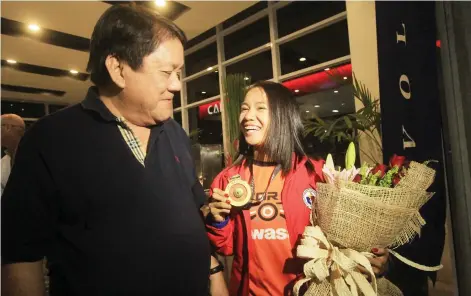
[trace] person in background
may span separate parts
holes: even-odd
[[[13,165],[17,148],[20,141],[24,134],[25,130],[25,124],[23,119],[19,116],[15,114],[5,114],[1,116],[1,144],[6,150],[6,154],[1,160],[1,193],[2,195],[10,174],[12,165]]]
[[[137,295],[141,296],[168,295],[207,296],[210,274],[222,276],[217,262],[211,261],[210,247],[200,209],[207,198],[196,176],[188,138],[183,129],[172,118],[174,93],[181,91],[181,83],[179,74],[184,62],[185,35],[175,24],[143,6],[131,5],[114,5],[105,11],[96,24],[91,38],[88,68],[93,85],[82,102],[40,119],[25,135],[18,149],[14,166],[2,198],[2,286],[2,296],[38,296],[44,294],[41,258],[48,258],[51,296]]]
[[[293,256],[296,245],[306,226],[310,224],[311,201],[316,195],[316,182],[323,182],[322,167],[324,162],[310,159],[306,155],[301,143],[303,127],[294,96],[289,90],[280,84],[271,82],[258,82],[249,89],[242,104],[239,118],[241,133],[239,140],[240,155],[233,165],[222,171],[215,179],[212,185],[212,200],[209,204],[210,212],[206,220],[208,235],[217,252],[227,255],[234,255],[233,266],[229,289],[230,295],[249,295],[266,296],[291,295],[293,286],[301,274],[304,261]],[[224,192],[230,178],[237,174],[252,187],[254,198],[250,205],[241,209],[230,206],[229,195]],[[382,275],[386,269],[388,254],[384,249],[371,250],[377,257],[370,259],[374,272],[378,275]]]

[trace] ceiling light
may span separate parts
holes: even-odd
[[[5,61],[7,61],[7,63],[12,64],[16,64],[17,62],[17,61],[9,59]]]
[[[308,113],[311,111],[307,110],[304,112]]]
[[[215,70],[215,73],[218,73],[218,70]]]
[[[343,77],[344,81],[345,80],[349,79],[347,77]]]
[[[245,79],[246,81],[250,79],[248,77],[244,77],[244,81]]]
[[[335,109],[331,111],[334,113],[338,113],[340,111]]]
[[[339,91],[338,90],[334,90],[334,93],[338,93]]]
[[[200,92],[203,94],[206,94],[206,92],[204,91]]]
[[[330,70],[330,68],[326,68],[323,70],[328,71]]]
[[[297,89],[296,88],[295,93],[298,93],[300,91]]]
[[[164,7],[166,5],[166,1],[164,0],[158,0],[154,1],[157,6],[160,7]]]
[[[71,72],[69,73],[73,74],[77,74],[80,73],[76,70],[73,69],[69,71]]]
[[[213,68],[214,67],[209,67],[208,66],[207,71],[211,71]]]
[[[306,61],[306,58],[304,57],[302,57],[298,60],[302,62]]]
[[[345,104],[346,103],[341,103],[341,106],[344,106]]]
[[[320,107],[320,105],[316,105],[313,107],[318,108]]]
[[[28,29],[34,32],[36,32],[40,30],[40,27],[38,25],[34,24],[29,24],[28,27]]]

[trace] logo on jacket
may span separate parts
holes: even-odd
[[[302,197],[305,204],[309,209],[312,209],[312,201],[317,195],[317,191],[312,188],[309,188],[304,190],[303,195]]]
[[[264,201],[258,205],[251,207],[250,215],[252,220],[257,217],[266,222],[271,221],[278,217],[285,218],[284,212],[281,201],[279,201],[277,192],[268,192],[265,198],[264,193],[256,193],[257,196],[260,196],[260,199]]]

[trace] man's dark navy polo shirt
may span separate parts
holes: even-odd
[[[10,178],[2,197],[2,261],[7,262],[36,262],[46,255],[50,261],[51,291],[52,296],[131,295],[204,295],[207,291],[210,249],[199,208],[203,204],[205,197],[203,190],[196,177],[188,138],[180,126],[172,119],[152,128],[144,166],[137,160],[124,140],[117,126],[116,119],[99,99],[96,89],[91,88],[83,102],[65,109],[39,120],[27,133],[21,142]]]

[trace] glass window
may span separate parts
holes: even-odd
[[[175,112],[173,115],[173,119],[181,125],[182,125],[182,114],[179,110],[179,112]]]
[[[216,96],[220,94],[219,85],[219,76],[217,72],[214,71],[211,73],[203,76],[192,80],[187,83],[187,102],[188,104],[202,100],[211,97]]]
[[[347,20],[342,21],[284,44],[280,45],[280,52],[281,70],[282,74],[285,74],[315,65],[323,63],[350,54],[349,45]]]
[[[181,94],[180,92],[176,92],[175,94],[174,92],[173,103],[173,107],[174,109],[180,107],[181,105]]]
[[[185,49],[188,49],[209,38],[215,35],[216,33],[216,28],[214,27],[210,29],[195,37],[188,41],[185,45]]]
[[[242,21],[256,13],[268,7],[268,1],[260,1],[255,4],[235,15],[223,22],[223,28],[225,29]]]
[[[272,63],[271,51],[267,51],[248,58],[231,65],[227,66],[226,70],[226,74],[246,73],[250,74],[252,82],[263,80],[268,80],[273,78]]]
[[[60,110],[68,106],[66,105],[49,105],[49,114],[51,114]]]
[[[10,101],[1,101],[1,113],[6,114],[11,113],[16,114],[24,118],[39,118],[45,115],[45,108],[44,104],[34,103],[30,103]]]
[[[335,119],[342,115],[355,113],[355,101],[353,95],[351,64],[344,64],[327,71],[320,71],[315,73],[311,73],[282,83],[293,92],[299,106],[299,110],[304,121],[311,121],[315,120],[315,116],[328,120]],[[327,141],[321,142],[317,137],[312,134],[308,134],[304,140],[304,144],[307,154],[313,157],[320,157],[325,158],[328,153],[332,153],[335,159],[335,163],[342,163],[348,143],[339,143]]]
[[[186,76],[190,76],[196,73],[218,64],[217,55],[217,48],[216,43],[213,43],[193,53],[186,56],[185,59],[185,72]]]
[[[325,1],[293,1],[292,3],[282,8],[277,11],[278,33],[279,38],[289,34],[333,16],[346,10],[345,1],[339,1],[327,2]]]
[[[248,51],[270,42],[268,16],[261,19],[239,30],[224,37],[225,60],[227,60],[237,56]]]
[[[207,144],[223,144],[222,132],[221,109],[219,100],[199,106],[188,109],[189,125],[190,136],[192,143]]]

